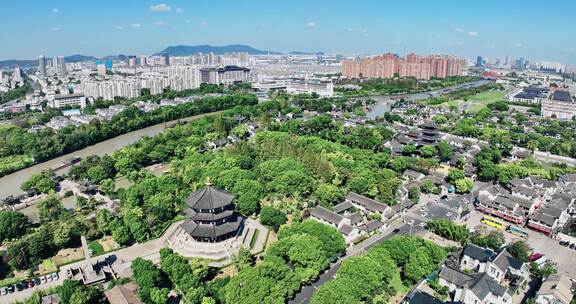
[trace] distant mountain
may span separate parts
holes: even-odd
[[[316,55],[321,56],[325,54],[322,52],[308,52],[296,51],[292,51],[288,54],[293,55]]]
[[[38,65],[38,59],[32,60],[8,60],[0,61],[0,68],[12,68],[16,66],[19,66],[24,69],[26,68],[35,67]],[[96,60],[97,58],[92,56],[88,56],[76,54],[77,55],[65,56],[65,60],[67,63],[71,63],[87,61]],[[48,61],[51,58],[47,58]]]
[[[281,54],[279,52],[275,52],[269,51],[259,50],[246,45],[237,44],[235,45],[218,46],[204,45],[199,45],[185,46],[187,45],[172,46],[168,47],[160,52],[158,53],[167,53],[172,56],[186,56],[193,55],[199,53],[208,53],[212,52],[216,55],[222,55],[226,53],[241,52],[245,52],[251,55]]]

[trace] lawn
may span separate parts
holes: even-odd
[[[467,98],[468,102],[476,103],[489,104],[504,99],[506,93],[502,90],[490,90],[488,91],[482,92],[478,94],[471,96]]]
[[[66,265],[67,264],[80,260],[84,259],[84,253],[82,249],[83,248],[70,248],[66,249],[63,249],[58,252],[56,256],[52,257],[53,262],[58,266]]]
[[[38,267],[38,271],[37,272],[39,275],[43,275],[49,273],[51,273],[57,271],[57,266],[55,262],[51,259],[47,259],[43,261],[42,262]]]
[[[103,247],[104,252],[109,252],[117,249],[121,247],[109,236],[106,236],[99,240],[98,239],[98,243]]]
[[[467,97],[465,101],[460,99],[456,100],[449,100],[446,102],[435,105],[446,109],[450,107],[458,108],[466,111],[475,113],[479,111],[487,105],[504,99],[506,92],[502,90],[488,90],[490,91],[485,91],[472,96]],[[428,99],[423,103],[428,105]]]

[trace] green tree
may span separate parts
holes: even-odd
[[[423,181],[421,185],[421,191],[426,194],[433,193],[437,187],[435,185],[431,180],[427,179]]]
[[[150,297],[152,301],[152,303],[157,304],[166,304],[168,303],[168,299],[169,289],[167,288],[163,288],[153,287],[150,291]]]
[[[0,242],[3,242],[5,240],[19,237],[25,233],[26,228],[29,223],[29,219],[25,215],[20,212],[12,211],[0,211]]]
[[[408,197],[411,201],[416,203],[419,201],[420,195],[420,188],[416,187],[412,187],[408,189]]]
[[[435,156],[437,154],[437,150],[434,146],[430,145],[425,145],[421,147],[419,151],[421,156],[427,158]]]
[[[343,190],[339,187],[332,184],[323,183],[318,186],[316,190],[316,197],[320,205],[329,208],[339,203],[343,200],[345,194]]]
[[[54,195],[49,195],[47,198],[37,203],[37,207],[40,219],[42,222],[46,222],[58,220],[62,219],[67,213],[63,206],[62,202]]]
[[[464,243],[468,240],[469,236],[469,231],[466,225],[459,225],[450,220],[441,219],[439,220],[432,220],[428,222],[426,226],[428,230],[438,235],[447,239],[459,242]]]
[[[450,159],[451,159],[453,152],[452,147],[447,143],[443,141],[440,141],[436,146],[437,151],[438,153],[438,157],[439,157],[441,161],[446,161]]]
[[[245,248],[246,247],[241,247],[238,253],[234,256],[233,261],[238,271],[239,271],[245,268],[253,265],[255,261],[254,257],[251,253],[250,250]]]
[[[517,241],[513,243],[507,248],[507,249],[510,254],[511,255],[517,259],[524,262],[527,262],[530,255],[531,250],[527,243],[523,241]]]
[[[463,178],[465,179],[461,179],[457,180],[454,182],[456,191],[458,193],[468,193],[472,191],[474,186],[474,183],[468,178]]]
[[[408,144],[403,147],[403,154],[406,155],[410,155],[414,154],[417,150],[416,146],[412,144]]]
[[[282,211],[275,208],[271,206],[264,206],[261,210],[260,215],[260,219],[262,223],[263,224],[271,227],[276,230],[282,225],[286,223],[286,215]]]
[[[68,304],[71,303],[70,300],[73,294],[83,286],[81,282],[75,280],[65,279],[62,285],[57,288],[57,292],[60,298],[60,303],[64,304]]]
[[[100,303],[100,300],[103,296],[101,292],[97,288],[93,287],[80,287],[74,292],[70,298],[69,304],[95,304]]]

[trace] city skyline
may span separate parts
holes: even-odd
[[[575,67],[576,43],[565,39],[574,35],[575,29],[569,25],[569,13],[576,5],[565,1],[540,2],[528,1],[531,9],[527,10],[513,3],[483,2],[481,7],[470,3],[427,3],[423,1],[416,3],[381,3],[374,1],[365,1],[351,6],[341,0],[331,3],[293,1],[274,8],[260,0],[252,0],[239,3],[226,1],[215,3],[204,1],[192,3],[184,1],[114,3],[110,1],[100,1],[97,5],[63,0],[34,3],[30,1],[5,3],[1,5],[3,10],[13,12],[0,21],[6,29],[18,24],[18,31],[2,31],[0,40],[15,42],[5,44],[0,53],[0,59],[32,59],[41,54],[51,57],[61,55],[81,54],[99,56],[118,54],[153,54],[170,45],[191,45],[200,44],[221,45],[241,43],[263,50],[287,52],[295,51],[353,54],[410,53],[446,53],[473,58],[477,55],[488,57],[523,57],[538,61],[559,61]],[[565,8],[543,15],[550,7]]]

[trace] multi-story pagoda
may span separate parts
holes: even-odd
[[[186,201],[187,206],[184,212],[187,215],[188,219],[182,223],[181,227],[195,240],[201,242],[219,242],[237,236],[242,227],[244,220],[242,216],[237,215],[234,211],[234,195],[226,191],[213,188],[208,182],[206,187],[190,194]]]
[[[430,121],[425,123],[421,126],[422,130],[421,132],[420,141],[422,145],[432,144],[436,143],[439,139],[439,132],[437,127],[435,123]]]

